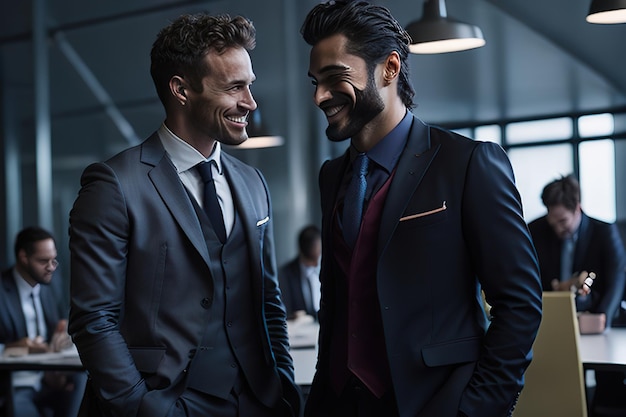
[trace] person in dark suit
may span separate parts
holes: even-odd
[[[287,310],[288,318],[296,318],[300,313],[316,317],[319,309],[320,288],[319,281],[319,270],[321,254],[321,233],[318,227],[314,225],[308,225],[302,229],[298,235],[298,255],[280,268],[278,276],[283,301]]]
[[[537,259],[522,212],[511,166],[502,148],[493,143],[475,141],[422,122],[411,113],[414,92],[409,82],[408,59],[410,37],[386,8],[359,1],[336,0],[315,6],[308,14],[301,29],[305,41],[311,45],[309,73],[314,85],[313,101],[325,113],[328,123],[326,134],[331,141],[351,140],[346,153],[323,164],[319,177],[322,211],[322,244],[320,329],[318,363],[305,408],[305,416],[499,417],[510,415],[522,386],[541,317],[541,290]],[[491,308],[492,322],[488,325],[481,297],[481,287]]]
[[[58,265],[55,240],[51,233],[39,227],[32,226],[22,229],[16,237],[14,249],[16,265],[2,272],[0,291],[0,345],[6,352],[20,350],[25,353],[35,353],[58,352],[73,346],[67,330],[67,313],[60,304],[50,285]],[[40,417],[52,414],[56,417],[66,417],[76,413],[85,381],[85,376],[77,373],[46,373],[35,371],[18,371],[13,373],[13,407],[16,415],[23,417]],[[1,393],[10,392],[8,387],[1,387]]]
[[[82,186],[70,214],[71,302],[69,329],[90,378],[80,415],[157,417],[170,416],[297,416],[300,412],[301,393],[294,381],[293,363],[288,351],[285,309],[280,299],[274,250],[272,211],[267,184],[261,173],[222,151],[221,144],[237,145],[245,141],[248,116],[257,106],[249,89],[255,78],[248,52],[255,47],[255,27],[242,16],[182,15],[160,31],[151,50],[151,74],[166,114],[164,124],[145,141],[104,162],[86,167],[81,180]]]
[[[581,206],[579,183],[572,174],[555,180],[545,186],[541,194],[542,201],[547,209],[547,214],[530,222],[529,227],[539,259],[543,290],[548,291],[556,290],[565,291],[580,288],[585,278],[592,272],[595,276],[591,291],[587,294],[581,294],[576,291],[576,307],[578,311],[586,311],[605,315],[606,328],[610,327],[613,319],[618,312],[626,278],[626,253],[617,226],[586,216]]]

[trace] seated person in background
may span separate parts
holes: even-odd
[[[278,278],[284,304],[287,310],[288,319],[292,319],[302,313],[316,317],[319,309],[320,291],[319,272],[321,252],[321,232],[315,225],[308,225],[301,230],[298,237],[298,244],[299,252],[298,256],[282,266],[279,271]]]
[[[18,233],[15,244],[15,265],[2,273],[0,287],[0,349],[5,354],[18,352],[22,354],[34,353],[57,352],[72,347],[72,343],[68,333],[66,315],[59,305],[49,284],[58,265],[55,241],[52,235],[45,230],[37,227],[28,227]],[[47,416],[62,417],[76,415],[86,380],[86,376],[81,373],[19,371],[13,373],[13,408],[17,417],[40,417]],[[0,387],[2,393],[9,392],[9,387]]]
[[[545,185],[541,198],[548,211],[547,215],[530,222],[529,227],[538,254],[543,290],[567,291],[573,288],[578,290],[587,276],[595,274],[592,291],[585,293],[576,290],[576,307],[579,312],[603,313],[606,317],[606,327],[610,327],[612,320],[617,313],[626,277],[626,253],[616,225],[606,223],[588,216],[581,209],[579,184],[572,174]]]

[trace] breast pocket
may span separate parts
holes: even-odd
[[[448,209],[445,201],[439,207],[435,207],[431,209],[414,213],[410,213],[405,215],[399,219],[399,228],[409,228],[425,226],[445,221],[447,217]]]

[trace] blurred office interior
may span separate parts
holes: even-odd
[[[158,30],[180,14],[200,12],[240,14],[252,19],[257,29],[257,46],[251,55],[257,80],[252,87],[265,130],[282,138],[277,147],[227,150],[265,173],[272,193],[277,257],[279,264],[296,255],[295,236],[302,225],[320,222],[317,174],[322,161],[341,154],[348,143],[330,143],[325,137],[326,120],[311,100],[313,88],[307,74],[309,48],[298,33],[304,17],[317,0],[132,0],[85,1],[69,0],[2,1],[0,19],[0,164],[3,180],[0,184],[0,265],[13,263],[13,237],[23,226],[37,224],[52,230],[57,238],[64,283],[69,275],[67,245],[68,214],[78,191],[81,171],[91,162],[103,160],[149,136],[161,123],[164,115],[149,74],[149,50]],[[486,42],[485,47],[459,52],[411,55],[410,66],[417,104],[414,113],[426,122],[446,126],[478,140],[497,141],[509,152],[529,221],[545,212],[540,200],[541,187],[556,177],[574,172],[581,179],[583,208],[589,215],[608,221],[626,222],[626,89],[626,24],[591,24],[585,20],[591,0],[447,0],[447,15],[480,26]],[[389,8],[404,26],[421,17],[424,0],[373,0]]]

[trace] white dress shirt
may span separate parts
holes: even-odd
[[[26,324],[29,339],[34,339],[37,335],[37,328],[41,329],[38,335],[47,341],[47,331],[44,316],[44,314],[39,295],[40,291],[40,285],[38,284],[33,287],[22,278],[15,268],[13,270],[13,276],[16,283],[22,309]],[[41,386],[41,379],[44,373],[37,371],[17,371],[12,374],[13,387],[32,387],[36,390],[39,390]],[[31,298],[31,293],[33,293],[36,307],[37,305],[38,313],[36,314],[33,306],[33,302]],[[36,316],[39,320],[39,325],[36,324]]]
[[[204,185],[200,176],[195,167],[200,163],[214,160],[216,164],[212,164],[213,177],[219,202],[223,216],[227,237],[231,233],[234,223],[234,205],[231,191],[223,170],[221,163],[221,144],[216,141],[214,149],[211,155],[207,159],[196,149],[170,131],[163,122],[158,132],[159,137],[183,184],[194,197],[199,206],[203,208],[203,195]]]

